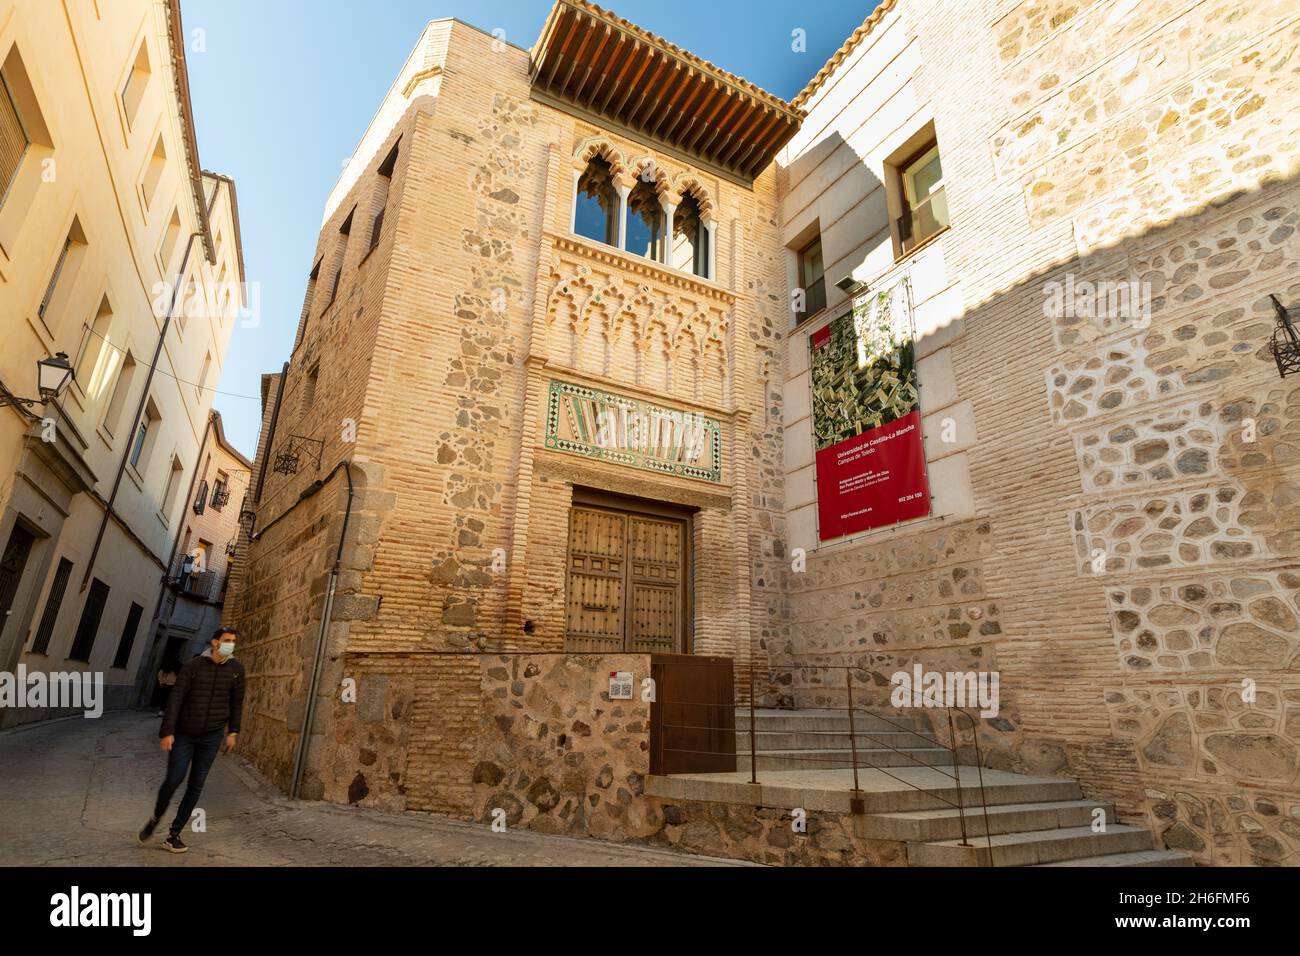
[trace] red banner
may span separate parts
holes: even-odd
[[[820,537],[824,541],[863,530],[927,515],[930,510],[929,489],[926,474],[924,448],[920,433],[920,410],[816,452],[816,466]]]
[[[920,413],[909,292],[905,281],[883,290],[870,292],[855,299],[850,313],[839,317],[810,336],[811,386],[820,540],[828,540],[930,514],[930,502]]]

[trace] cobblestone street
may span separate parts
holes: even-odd
[[[166,832],[166,819],[149,845],[138,845],[134,835],[147,815],[166,762],[157,744],[157,717],[134,712],[109,714],[98,720],[73,719],[0,734],[0,865],[191,866],[412,866],[626,866],[735,865],[724,861],[660,850],[522,832],[492,833],[488,828],[421,814],[384,812],[287,799],[258,776],[238,755],[219,757],[208,778],[199,806],[206,811],[206,833],[184,832],[191,852],[174,856],[157,845]],[[173,798],[173,813],[184,787]]]

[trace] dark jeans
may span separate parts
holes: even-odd
[[[166,777],[159,790],[153,816],[159,820],[165,812],[174,792],[189,773],[189,781],[176,815],[169,828],[171,836],[178,835],[188,821],[196,806],[209,771],[217,755],[224,736],[224,731],[217,731],[210,734],[200,735],[175,734],[172,748],[169,754]]]

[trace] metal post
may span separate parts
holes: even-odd
[[[961,846],[970,846],[968,839],[964,815],[964,810],[960,779],[957,758],[957,741],[951,709],[948,709],[948,718],[950,729],[950,736],[953,772],[956,786],[960,826],[962,835]]]
[[[852,672],[850,668],[846,668],[847,701],[853,777],[853,789],[850,804],[851,813],[860,814],[865,812],[865,804],[860,791],[857,757],[853,701],[852,694]]]
[[[751,655],[750,666],[749,695],[750,725],[751,773],[751,784],[757,784],[757,778],[756,745],[755,741],[756,727],[755,702],[755,680],[754,663]]]

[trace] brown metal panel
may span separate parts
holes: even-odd
[[[731,658],[685,655],[653,654],[651,658],[651,675],[654,680],[655,697],[651,705],[651,741],[650,772],[655,774],[733,772],[736,768],[736,744],[733,663]]]

